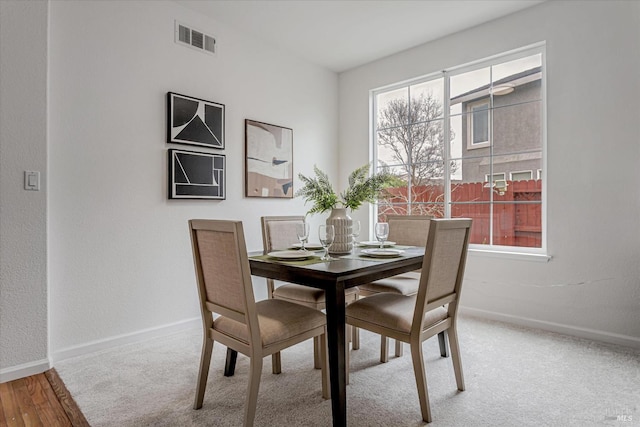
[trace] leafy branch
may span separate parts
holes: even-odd
[[[307,214],[321,213],[335,208],[339,205],[352,210],[356,210],[365,202],[373,203],[377,200],[383,190],[391,185],[395,177],[386,170],[369,176],[370,165],[367,164],[356,169],[348,177],[349,187],[338,197],[331,184],[327,175],[314,164],[314,171],[315,177],[308,177],[300,173],[299,177],[304,185],[295,195],[305,198],[305,203],[312,201],[313,205]]]

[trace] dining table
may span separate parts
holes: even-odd
[[[321,289],[325,291],[330,380],[333,426],[347,426],[346,372],[345,352],[349,350],[346,345],[345,290],[363,284],[421,268],[424,256],[424,247],[403,247],[400,255],[389,257],[376,257],[368,256],[363,248],[357,247],[347,254],[333,255],[331,260],[322,261],[317,257],[302,261],[291,261],[276,258],[263,254],[249,254],[249,260],[252,275]]]

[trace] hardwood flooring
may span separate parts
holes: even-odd
[[[0,426],[15,427],[41,426],[46,427],[89,427],[88,423],[55,370],[55,368],[43,373],[0,384]]]

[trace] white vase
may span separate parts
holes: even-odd
[[[334,225],[335,234],[334,243],[329,248],[329,253],[334,254],[344,254],[349,253],[353,250],[352,237],[352,226],[353,222],[352,219],[347,212],[347,208],[333,208],[329,216],[326,220],[326,225]]]

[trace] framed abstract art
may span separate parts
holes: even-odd
[[[280,198],[293,198],[293,129],[246,119],[245,124],[245,149],[246,154],[245,167],[245,197]]]
[[[168,92],[168,122],[167,143],[194,145],[211,148],[225,149],[225,105],[217,103],[170,92]]]
[[[224,200],[226,196],[226,155],[219,154],[169,149],[168,154],[169,169],[168,173],[169,189],[169,199],[205,199]]]

